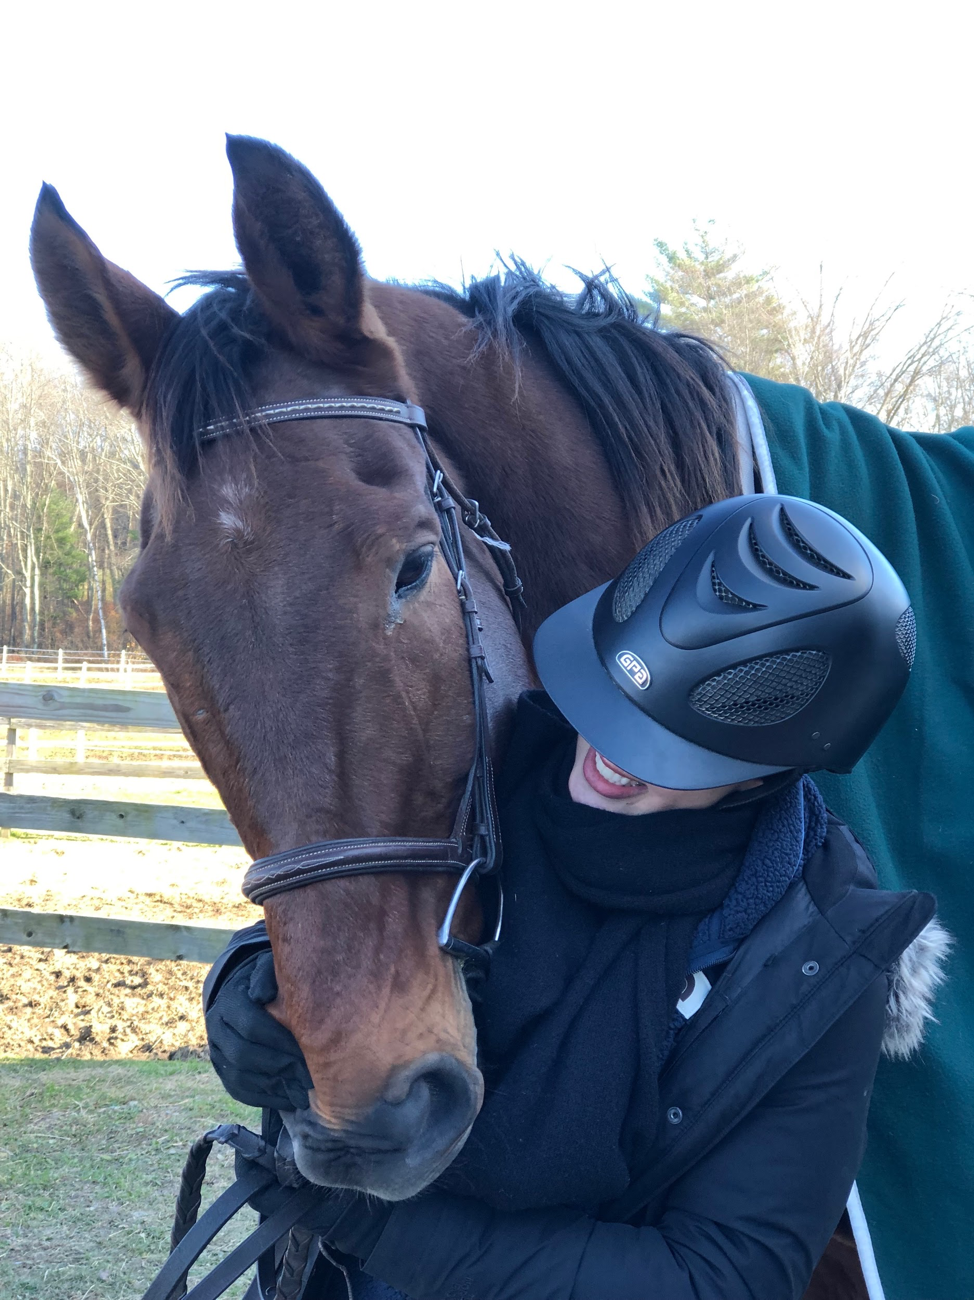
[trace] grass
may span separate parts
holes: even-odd
[[[0,1296],[7,1300],[133,1300],[146,1288],[166,1256],[178,1178],[191,1141],[215,1123],[233,1119],[258,1128],[260,1114],[230,1100],[206,1062],[56,1061],[8,1059],[0,1061]],[[232,1180],[232,1156],[222,1148],[213,1149],[203,1207]],[[255,1216],[247,1210],[220,1237],[224,1252],[255,1225]],[[246,1286],[243,1280],[227,1295],[239,1298]]]

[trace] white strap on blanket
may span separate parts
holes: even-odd
[[[775,493],[777,488],[768,442],[761,413],[752,391],[743,376],[729,371],[725,376],[735,411],[735,429],[738,446],[742,493],[749,494],[756,492]]]
[[[854,1181],[847,1204],[847,1208],[860,1262],[866,1285],[869,1300],[885,1300],[885,1295],[876,1260],[866,1217],[857,1185]]]

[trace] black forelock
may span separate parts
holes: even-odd
[[[149,378],[146,412],[154,437],[167,439],[176,466],[186,476],[195,465],[199,454],[199,431],[212,420],[240,415],[255,405],[252,378],[259,363],[269,352],[268,326],[247,277],[243,271],[193,272],[174,282],[176,287],[201,286],[209,289],[180,317],[168,334],[156,358]]]

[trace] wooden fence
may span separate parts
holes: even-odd
[[[225,810],[82,798],[76,799],[17,793],[13,784],[18,773],[44,773],[206,779],[198,763],[99,762],[88,758],[85,746],[89,731],[182,733],[163,692],[14,682],[0,678],[0,719],[7,718],[7,740],[3,790],[0,794],[0,830],[7,835],[14,829],[239,846],[239,838]],[[30,912],[0,908],[0,943],[211,962],[225,944],[232,931],[209,927]],[[45,729],[63,733],[80,727],[85,740],[75,743],[75,759],[37,760],[36,733]],[[26,723],[36,737],[26,760],[17,758],[18,727]]]
[[[0,681],[73,683],[82,686],[95,683],[162,690],[162,682],[154,665],[141,651],[109,651],[106,657],[94,650],[40,649],[2,645],[0,649]]]

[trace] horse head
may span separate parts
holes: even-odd
[[[179,721],[252,856],[260,857],[324,839],[401,835],[448,836],[472,757],[473,719],[467,650],[455,583],[438,550],[439,524],[429,496],[423,450],[406,427],[364,419],[283,423],[204,443],[197,436],[203,425],[272,402],[341,394],[418,400],[402,354],[372,306],[355,239],[315,179],[288,155],[264,142],[231,137],[227,148],[235,179],[233,225],[245,272],[209,279],[209,289],[184,315],[100,253],[48,186],[39,198],[31,244],[36,277],[57,335],[98,387],[135,416],[145,441],[149,471],[141,518],[141,550],[120,594],[128,628],[157,665]],[[267,900],[265,911],[279,989],[270,1011],[295,1034],[314,1082],[307,1110],[288,1116],[300,1169],[314,1181],[401,1199],[429,1184],[461,1148],[483,1098],[470,1003],[457,964],[438,949],[436,934],[455,882],[442,876],[379,874],[314,883]],[[496,681],[490,701],[493,723],[501,725],[530,674],[490,556],[471,535],[469,559]],[[466,892],[457,916],[456,933],[476,942],[481,922],[474,890]]]

